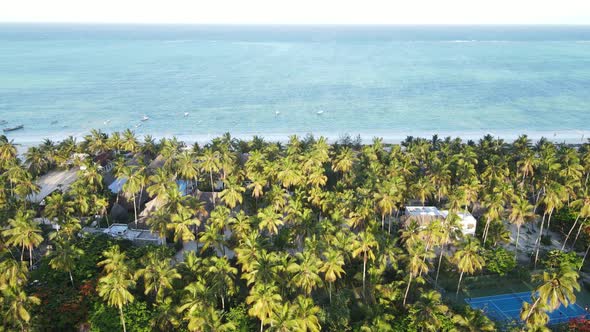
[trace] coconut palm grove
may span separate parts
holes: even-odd
[[[589,331],[590,325],[583,314],[572,317],[562,314],[576,308],[584,313],[590,301],[587,289],[590,278],[586,256],[590,248],[590,143],[575,145],[560,144],[543,139],[534,142],[523,135],[511,143],[488,135],[478,141],[433,137],[429,139],[409,137],[400,144],[387,144],[376,137],[369,145],[349,136],[332,142],[322,137],[290,137],[287,142],[269,142],[256,136],[249,140],[233,139],[228,133],[205,144],[188,145],[174,138],[137,137],[133,131],[106,133],[94,130],[83,139],[46,140],[38,146],[20,147],[2,135],[0,142],[0,298],[2,331],[457,331]],[[468,304],[481,297],[526,292],[528,298],[510,312],[499,303],[477,307]],[[474,234],[466,234],[460,223],[465,215],[476,219]],[[411,216],[409,207],[440,212],[441,216]],[[49,183],[56,174],[72,174],[70,181]],[[506,314],[494,315],[492,305]]]

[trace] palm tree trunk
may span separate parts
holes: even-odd
[[[332,302],[332,282],[329,282],[329,290],[328,288],[329,295],[329,299],[331,305]]]
[[[574,223],[567,234],[562,246],[561,251],[563,251],[572,232],[575,228],[580,217],[580,214],[578,214],[577,218],[576,218]]]
[[[212,169],[210,169],[210,179],[212,195],[213,202],[214,208],[216,205],[215,192],[213,184]]]
[[[23,244],[21,252],[21,263],[24,259],[24,253],[25,247]]]
[[[518,259],[518,240],[520,237],[520,225],[517,225],[516,228],[516,243],[514,245],[514,259]]]
[[[541,244],[541,239],[544,225],[545,213],[543,216],[540,230],[539,235],[536,242],[536,249],[534,265],[535,269],[538,260],[538,256]]]
[[[72,287],[76,287],[74,285],[74,283],[73,277],[71,271],[68,271],[70,279],[72,286]]]
[[[464,273],[463,270],[460,274],[460,277],[458,283],[456,294],[457,297],[460,290],[460,286]]]
[[[486,219],[486,223],[484,228],[483,239],[483,245],[485,246],[486,241],[487,239],[489,227],[491,220],[489,217]]]
[[[225,311],[225,302],[224,297],[225,296],[221,295],[222,306],[222,310]]]
[[[382,230],[384,230],[384,221],[385,215],[386,214],[382,213],[381,217]]]
[[[391,212],[388,216],[388,234],[391,234],[391,226],[392,222],[391,221],[392,214]]]
[[[583,266],[588,253],[590,250],[590,243],[587,248],[583,257],[583,259],[580,266],[579,270],[581,270]]]
[[[136,230],[138,225],[137,215],[137,212],[136,199],[134,194],[133,196],[134,213],[135,222]]]
[[[121,322],[123,327],[123,331],[126,332],[126,326],[123,312],[122,307],[121,305],[119,308]]]
[[[403,302],[403,306],[405,306],[406,305],[407,297],[408,296],[411,284],[412,278],[413,277],[411,273],[410,272],[408,283],[404,296]]]
[[[548,225],[546,229],[546,234],[544,235],[548,236],[549,235],[550,223],[552,215],[553,210],[553,208],[549,214],[548,219]]]
[[[363,260],[363,297],[366,297],[366,270],[367,258],[367,254],[365,250]]]
[[[29,246],[29,256],[30,266],[32,269],[32,257],[33,259],[32,252],[32,246]]]
[[[443,245],[442,247],[441,245],[441,251],[439,255],[439,257],[437,269],[435,280],[435,286],[436,288],[437,284],[439,276],[440,268],[441,266],[444,249]]]
[[[538,304],[540,300],[540,297],[538,297],[531,307],[529,312],[523,321],[526,323],[528,319],[529,319],[532,314],[533,311]]]
[[[263,332],[263,329],[264,319],[261,319],[260,330],[260,332]]]
[[[578,239],[584,224],[586,222],[587,218],[586,219],[585,217],[584,222],[581,223],[577,232],[576,236],[572,245],[572,248],[573,250]]]

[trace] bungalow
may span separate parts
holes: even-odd
[[[103,233],[115,238],[126,239],[131,241],[135,244],[140,245],[159,245],[164,243],[162,239],[156,234],[148,230],[134,229],[129,229],[127,224],[119,224],[115,223],[106,228],[101,228],[85,227],[82,229],[82,233],[93,234],[99,233]]]
[[[67,170],[54,170],[42,176],[35,182],[40,188],[39,192],[31,195],[27,196],[27,200],[33,203],[42,203],[45,198],[50,195],[55,191],[59,189],[63,191],[67,191],[71,185],[78,177],[77,173],[79,169],[77,167]]]
[[[433,206],[407,206],[405,213],[405,224],[412,220],[416,220],[421,226],[425,225],[436,219],[443,220],[449,215],[449,211],[445,210],[440,210]],[[468,212],[460,212],[456,214],[460,217],[459,222],[461,226],[461,230],[464,235],[475,235],[476,219]]]

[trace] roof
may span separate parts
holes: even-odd
[[[108,187],[112,193],[119,194],[117,193],[121,192],[123,186],[127,181],[129,179],[125,178],[118,178],[108,186]]]
[[[444,217],[441,213],[436,207],[432,206],[424,206],[426,207],[418,206],[407,206],[406,209],[406,215],[411,216],[417,217],[421,216],[438,217]]]
[[[127,224],[116,224],[112,224],[107,228],[100,228],[84,227],[83,231],[87,233],[103,233],[113,237],[117,237],[127,239],[131,241],[152,242],[160,243],[161,240],[158,235],[148,230],[133,229],[129,229]]]
[[[468,212],[456,212],[458,213],[454,213],[461,219],[462,222],[475,223],[477,222],[475,218]],[[441,213],[441,215],[445,218],[448,216],[449,212],[448,210],[443,210],[439,212]]]
[[[161,168],[164,164],[166,160],[162,155],[158,155],[148,166],[149,169],[154,169]]]
[[[54,170],[40,177],[35,183],[39,186],[40,190],[37,194],[28,195],[27,199],[31,202],[36,203],[40,202],[45,198],[58,189],[67,190],[70,186],[78,177],[77,173],[79,168],[76,167],[68,170]]]

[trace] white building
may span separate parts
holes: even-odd
[[[125,239],[132,241],[134,244],[145,245],[151,244],[155,245],[159,245],[164,243],[162,239],[156,234],[148,230],[134,229],[129,229],[127,224],[121,224],[115,223],[106,228],[102,228],[84,227],[81,231],[88,233],[103,233],[113,237]]]
[[[407,206],[405,214],[406,216],[406,223],[410,220],[415,220],[422,226],[435,219],[445,219],[448,215],[449,211],[445,210],[440,210],[433,206]],[[460,212],[456,214],[460,217],[459,223],[461,226],[461,230],[464,235],[475,235],[476,223],[476,219],[468,212]]]
[[[464,235],[470,235],[474,236],[477,222],[475,218],[468,212],[460,212],[456,213],[460,219],[459,222],[461,225],[461,230]],[[445,210],[439,212],[444,216],[445,219],[448,215],[449,211]]]

